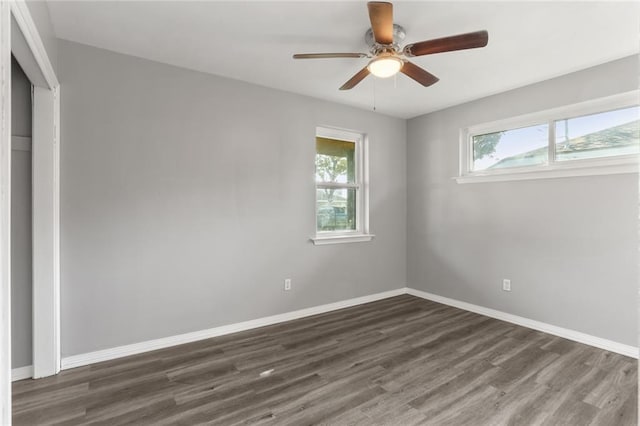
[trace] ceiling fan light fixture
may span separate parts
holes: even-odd
[[[399,72],[402,67],[405,63],[401,59],[395,56],[384,56],[378,57],[370,61],[367,67],[370,73],[377,77],[383,78],[387,78],[392,76]]]

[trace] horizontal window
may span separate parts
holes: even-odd
[[[511,174],[515,179],[637,172],[637,157],[640,150],[640,111],[637,92],[620,95],[487,124],[474,126],[461,130],[460,153],[460,174],[457,182],[480,180],[508,180]]]

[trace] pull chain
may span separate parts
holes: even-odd
[[[376,111],[376,79],[374,78],[372,79],[373,89],[373,111]]]

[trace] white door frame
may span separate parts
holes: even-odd
[[[57,374],[60,370],[60,315],[59,264],[59,145],[57,132],[59,128],[56,115],[59,103],[58,88],[49,89],[33,86],[32,168],[32,205],[33,273],[32,277],[33,287],[32,320],[33,360],[33,378],[39,378]]]
[[[10,280],[11,275],[10,266],[10,219],[11,207],[10,203],[11,175],[11,44],[11,15],[9,3],[0,0],[0,424],[11,424],[11,303]]]
[[[38,378],[58,374],[60,368],[59,244],[59,83],[39,34],[25,1],[10,1],[12,15],[26,45],[21,50],[30,54],[29,61],[25,60],[30,66],[23,69],[27,75],[37,75],[44,78],[31,78],[33,85],[32,172],[33,258],[33,377]],[[16,40],[12,40],[12,46],[16,45]]]
[[[59,148],[60,111],[59,102],[59,84],[43,43],[26,3],[20,0],[0,1],[0,424],[11,424],[11,284],[10,221],[11,201],[11,37],[12,18],[15,20],[45,82],[44,87],[35,87],[34,92],[34,133],[32,137],[34,165],[33,170],[33,206],[34,270],[33,293],[34,318],[33,325],[34,351],[33,358],[35,378],[56,374],[60,369],[59,232]]]

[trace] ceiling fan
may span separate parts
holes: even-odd
[[[405,58],[459,50],[483,47],[488,44],[488,34],[485,30],[435,39],[409,44],[400,50],[399,43],[405,38],[405,30],[400,26],[393,23],[393,5],[388,2],[367,2],[371,28],[365,33],[365,39],[370,47],[370,53],[325,53],[293,54],[294,59],[358,58],[372,58],[368,65],[362,69],[340,87],[340,90],[348,90],[354,87],[370,74],[383,78],[389,77],[401,72],[426,87],[430,86],[438,81],[437,77],[409,61]]]

